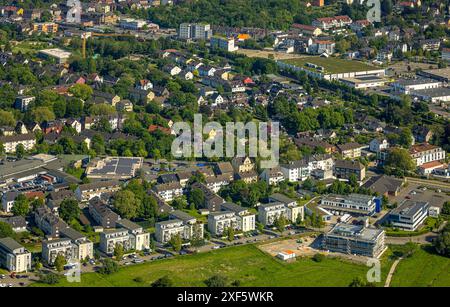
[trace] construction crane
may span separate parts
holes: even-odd
[[[102,33],[90,32],[90,36],[89,37],[132,37],[138,37],[138,35],[136,34],[129,34],[109,33]],[[83,59],[86,59],[86,44],[88,36],[88,33],[84,33],[81,35],[82,41],[82,55]]]

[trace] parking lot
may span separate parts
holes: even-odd
[[[446,201],[450,201],[450,196],[444,192],[437,189],[434,190],[429,188],[424,188],[419,185],[421,184],[413,183],[409,183],[407,187],[402,190],[397,196],[392,198],[391,201],[393,203],[397,202],[399,204],[405,200],[409,199],[411,200],[428,202],[432,206],[441,208]]]

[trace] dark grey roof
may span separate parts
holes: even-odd
[[[14,250],[22,248],[22,246],[10,237],[5,237],[7,238],[1,238],[0,241],[0,246],[2,246],[11,252],[15,251]]]
[[[78,240],[84,238],[85,238],[85,236],[72,228],[68,227],[67,228],[60,230],[61,234],[65,237],[69,238],[72,240]]]
[[[427,202],[416,201],[410,200],[405,200],[401,205],[394,209],[389,213],[392,215],[400,215],[406,217],[411,218],[419,211],[424,209],[424,207],[429,207],[429,203]]]

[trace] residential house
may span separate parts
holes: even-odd
[[[281,182],[285,180],[284,174],[279,166],[276,166],[278,167],[264,169],[262,173],[260,175],[261,180],[263,180],[270,185],[277,185]]]
[[[153,187],[153,190],[165,201],[169,202],[182,195],[183,191],[183,189],[180,183],[178,182],[173,182],[169,183],[163,184],[158,184]]]
[[[426,163],[442,160],[446,159],[446,153],[441,147],[429,144],[430,143],[422,143],[418,144],[412,145],[409,151],[411,157],[418,167]]]
[[[117,246],[121,246],[125,252],[129,251],[132,247],[131,243],[130,236],[128,229],[121,228],[119,229],[110,229],[106,230],[100,234],[100,250],[104,253],[108,255],[113,255],[114,251]]]
[[[139,251],[146,250],[150,248],[150,233],[144,231],[143,227],[135,223],[134,223],[127,219],[122,219],[116,222],[118,227],[126,229],[130,232],[129,233],[131,244],[131,248],[135,250],[135,251]]]
[[[386,138],[379,138],[379,137],[371,140],[371,141],[369,144],[369,150],[372,152],[379,152],[388,148],[389,148],[389,143]]]
[[[70,239],[73,247],[72,256],[72,260],[76,260],[81,261],[88,259],[94,259],[94,246],[93,242],[84,235],[77,231],[69,227],[61,230],[61,236],[65,238]],[[69,258],[65,260],[70,260]]]
[[[337,145],[337,148],[343,159],[352,159],[359,158],[361,155],[361,150],[367,146],[352,142],[351,143],[341,144],[342,145]]]

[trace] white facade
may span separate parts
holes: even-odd
[[[223,211],[221,212],[217,212],[211,213],[208,217],[208,228],[211,233],[216,236],[222,235],[227,228],[231,228],[237,231],[239,228],[238,218],[234,212],[228,211]]]
[[[389,146],[387,139],[381,139],[375,138],[370,142],[369,146],[369,150],[372,152],[378,152],[387,149]]]
[[[210,43],[212,48],[216,48],[224,50],[228,52],[232,52],[238,50],[238,48],[235,44],[234,38],[228,38],[216,37],[212,37]]]

